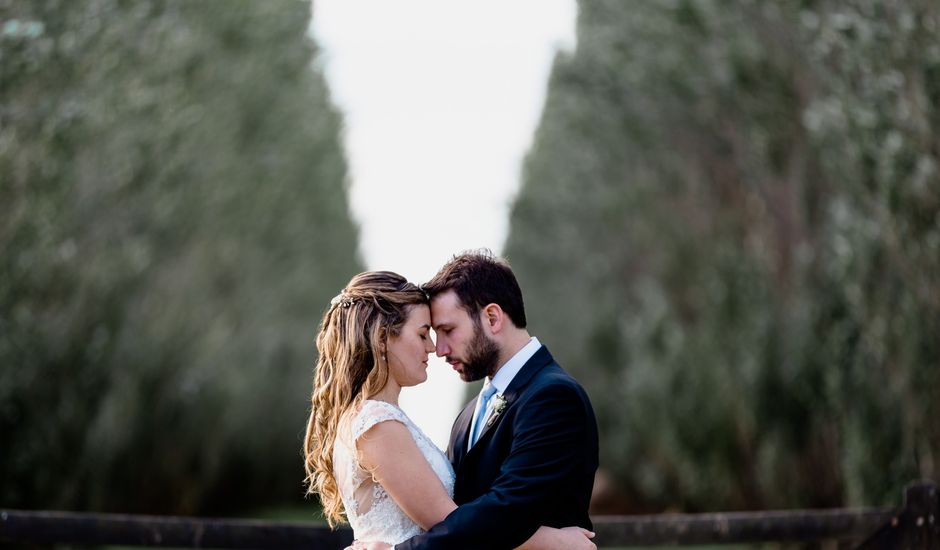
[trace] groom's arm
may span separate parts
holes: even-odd
[[[477,499],[459,507],[429,531],[396,546],[396,550],[476,549],[483,548],[514,548],[528,539],[545,520],[546,512],[558,498],[558,493],[568,480],[578,477],[579,469],[585,468],[584,453],[596,453],[596,432],[587,423],[594,422],[588,399],[581,389],[569,384],[556,384],[541,389],[524,403],[524,407],[513,420],[514,437],[510,453],[501,468],[500,474],[489,491]]]

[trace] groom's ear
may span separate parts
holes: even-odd
[[[496,334],[501,331],[504,318],[504,313],[499,305],[494,303],[491,303],[484,307],[482,311],[483,319],[484,323],[488,326],[492,334]]]

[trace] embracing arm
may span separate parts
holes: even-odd
[[[374,478],[409,517],[426,531],[443,519],[457,507],[439,479],[419,449],[406,426],[400,422],[388,421],[376,424],[359,438],[357,445],[360,452],[360,464],[373,473]]]
[[[378,423],[362,435],[357,443],[361,465],[372,472],[375,479],[406,514],[422,528],[428,530],[445,519],[457,507],[415,443],[407,427],[398,422],[389,421]],[[558,529],[546,527],[540,527],[521,548],[525,550],[568,550],[590,544],[588,533],[576,528]]]
[[[501,467],[500,475],[487,493],[449,513],[445,519],[424,534],[398,545],[398,550],[419,549],[429,550],[492,547],[513,547],[521,544],[538,529],[547,508],[558,502],[559,484],[576,477],[576,471],[585,465],[583,454],[597,443],[588,434],[587,424],[593,421],[586,398],[571,386],[554,385],[543,389],[525,403],[526,411],[524,418],[517,416],[514,421],[514,436],[511,451]],[[494,539],[501,542],[493,545]]]

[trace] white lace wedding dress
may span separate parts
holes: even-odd
[[[355,444],[359,437],[376,424],[385,421],[396,421],[405,425],[409,430],[416,444],[441,481],[448,494],[453,495],[455,475],[452,466],[444,454],[398,407],[382,401],[365,400],[359,412],[339,431],[333,451],[334,474],[340,491],[347,517],[357,539],[365,541],[381,541],[394,545],[424,532],[398,506],[381,485],[375,482],[371,474],[359,465]]]

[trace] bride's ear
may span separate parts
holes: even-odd
[[[379,344],[377,350],[377,355],[380,356],[383,363],[387,361],[387,348],[385,339],[383,338]]]
[[[387,339],[388,332],[385,326],[379,329],[379,337],[378,352],[384,356],[387,352]]]

